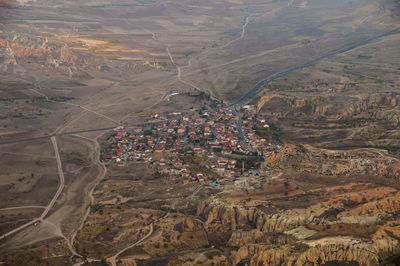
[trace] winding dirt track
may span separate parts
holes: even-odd
[[[176,68],[178,72],[177,75],[178,80],[182,83],[186,85],[194,88],[200,91],[204,91],[201,88],[194,84],[190,82],[186,81],[182,79],[182,69],[191,67],[192,65],[192,60],[199,57],[199,56],[203,56],[211,51],[215,49],[222,49],[227,47],[233,43],[238,41],[244,38],[245,36],[246,30],[249,23],[249,18],[252,16],[250,15],[245,18],[245,22],[243,26],[242,27],[241,35],[237,38],[233,40],[232,40],[220,47],[214,48],[210,48],[202,53],[194,57],[190,58],[187,65],[185,66],[179,66],[175,64],[175,63],[168,47],[166,47],[169,56],[171,61]],[[214,98],[218,97],[215,97],[211,91],[210,90],[210,96],[211,94]]]
[[[74,103],[64,102],[59,102],[51,100],[48,96],[37,90],[33,89],[30,90],[34,92],[36,92],[35,93],[44,97],[45,97],[46,101],[57,103],[65,104],[73,106],[78,107],[84,110],[92,113],[96,115],[111,121],[116,124],[118,125],[122,125],[121,124],[120,122],[115,120],[112,118],[98,112],[90,109],[84,106],[75,104]],[[120,83],[118,82],[110,86],[111,87],[117,86]]]
[[[64,175],[62,167],[61,159],[59,153],[56,137],[52,136],[51,139],[53,146],[56,158],[58,171],[60,182],[58,189],[56,193],[49,204],[46,208],[44,212],[42,214],[40,218],[43,219],[48,213],[54,205],[56,201],[60,195],[64,188],[64,181],[65,183]]]
[[[53,136],[51,139],[53,146],[56,159],[59,177],[59,185],[57,190],[55,194],[48,205],[45,208],[45,209],[39,218],[37,218],[25,224],[20,226],[1,236],[0,235],[0,240],[1,240],[26,228],[38,222],[42,222],[54,205],[64,188],[64,174],[62,168],[61,160],[59,154],[56,138]]]
[[[17,209],[30,209],[39,208],[44,209],[47,207],[45,206],[34,206],[30,205],[32,206],[24,206],[12,207],[4,208],[0,209],[0,211],[16,210]]]
[[[75,135],[75,137],[84,139],[94,144],[94,155],[96,159],[96,164],[100,167],[100,171],[97,177],[92,183],[87,186],[85,196],[85,200],[86,202],[89,197],[89,201],[87,209],[84,215],[81,220],[81,222],[78,228],[72,234],[70,240],[71,244],[73,245],[78,231],[83,228],[84,224],[87,219],[88,215],[90,214],[91,206],[92,205],[94,204],[94,200],[93,193],[95,189],[98,184],[105,176],[107,172],[107,169],[104,163],[101,162],[100,157],[100,145],[98,141],[98,138],[102,136],[105,132],[92,139],[79,135]]]
[[[153,221],[150,225],[150,229],[148,233],[142,238],[133,244],[121,250],[113,256],[106,260],[111,263],[112,266],[116,266],[116,258],[121,254],[127,250],[136,246],[140,244],[149,238],[152,234],[154,230],[154,223]]]

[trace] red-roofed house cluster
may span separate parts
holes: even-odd
[[[243,171],[243,158],[268,156],[272,152],[281,147],[267,136],[259,136],[259,132],[268,132],[270,126],[263,117],[255,115],[243,118],[243,114],[239,113],[232,109],[219,107],[213,109],[205,106],[197,110],[193,109],[185,113],[177,112],[161,115],[155,114],[150,117],[164,120],[153,122],[138,127],[116,128],[114,133],[108,139],[108,143],[102,150],[102,157],[103,161],[121,166],[125,165],[130,161],[144,161],[149,163],[161,173],[171,176],[181,177],[185,180],[200,182],[212,177],[232,177],[240,175]]]

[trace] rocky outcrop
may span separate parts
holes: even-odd
[[[361,265],[378,265],[390,255],[400,251],[400,221],[394,219],[400,212],[400,194],[395,188],[378,186],[372,183],[349,183],[349,184],[304,192],[327,198],[304,208],[277,209],[274,213],[262,211],[262,208],[242,206],[214,196],[200,203],[198,207],[197,214],[205,220],[204,226],[209,235],[229,234],[225,245],[238,249],[233,259],[236,264],[247,265],[321,265],[327,263],[349,262]],[[383,225],[382,221],[390,221]]]
[[[372,243],[365,242],[356,239],[345,237],[331,237],[313,241],[306,241],[301,244],[282,244],[273,246],[268,244],[251,244],[240,247],[237,252],[234,260],[236,264],[247,261],[249,265],[322,265],[329,262],[352,262],[361,265],[380,265],[380,262],[388,255],[393,254],[399,250],[399,242],[389,237],[385,238],[381,238]]]
[[[344,99],[339,97],[313,96],[306,96],[302,97],[289,95],[278,94],[274,94],[263,96],[257,104],[257,110],[262,113],[278,113],[285,112],[285,115],[291,114],[296,116],[298,119],[298,112],[303,113],[307,119],[316,119],[325,118],[331,120],[347,120],[351,119],[355,116],[359,116],[371,119],[382,120],[382,119],[394,124],[398,124],[400,121],[400,111],[396,108],[400,106],[400,94],[396,93],[373,93],[373,94],[353,96],[348,97]],[[273,99],[279,99],[284,102],[290,107],[290,111],[284,110],[274,107],[272,111],[268,108],[269,104]]]
[[[284,245],[291,244],[295,243],[297,239],[290,234],[278,233],[268,233],[262,232],[256,229],[248,231],[238,230],[233,232],[227,244],[232,247],[239,247],[250,244],[256,243],[260,244],[279,245]]]
[[[399,178],[399,161],[389,155],[386,151],[370,149],[362,149],[346,151],[338,150],[328,150],[315,148],[309,145],[295,145],[287,144],[276,155],[274,160],[268,160],[266,167],[285,169],[290,168],[298,172],[320,174],[330,176],[340,176],[360,175],[383,176],[390,178]]]
[[[85,67],[89,64],[89,60],[87,57],[79,56],[65,44],[62,44],[56,41],[50,41],[46,38],[36,37],[25,35],[16,35],[9,34],[4,36],[0,37],[0,51],[4,51],[0,55],[0,62],[2,65],[2,70],[6,71],[8,66],[17,64],[21,65],[25,64],[26,67],[30,67],[31,63],[40,65],[52,69],[57,69],[61,73],[70,77],[81,68]]]
[[[354,216],[369,217],[373,216],[378,217],[382,217],[400,214],[400,193],[397,192],[393,195],[389,196],[360,205],[348,211],[341,213],[341,216]]]
[[[399,247],[400,239],[400,220],[395,222],[391,222],[387,225],[380,227],[373,236],[374,244],[374,248],[378,254],[382,254],[382,256],[389,256],[393,254],[400,254],[400,245]]]
[[[12,40],[4,39],[0,39],[0,47],[8,47],[16,58],[25,58],[29,57],[44,58],[45,54],[49,52],[47,46],[47,39],[38,38],[34,40],[26,37],[22,38],[18,36],[13,36]]]
[[[115,71],[113,63],[105,59],[104,55],[95,53],[94,50],[76,49],[76,43],[70,39],[49,38],[34,36],[27,34],[16,34],[9,32],[2,32],[0,35],[0,71],[8,71],[13,70],[12,66],[17,64],[25,69],[33,68],[37,69],[37,65],[40,65],[43,70],[51,72],[55,70],[59,73],[70,78],[75,77],[85,77],[84,72],[89,68],[99,71],[106,72]],[[130,73],[143,73],[153,69],[163,70],[168,69],[155,61],[137,61],[133,62],[127,61],[121,61],[118,66],[118,74],[121,71],[126,71]]]
[[[235,259],[235,264],[246,260],[250,261],[248,265],[282,265],[286,262],[286,258],[291,251],[289,246],[283,246],[279,248],[275,248],[271,249],[270,245],[248,245],[240,248],[237,252]]]
[[[9,47],[3,47],[1,48],[0,49],[0,54],[2,54],[2,58],[0,58],[0,70],[4,72],[8,72],[8,71],[12,70],[12,67],[17,64],[14,55]]]
[[[283,232],[294,228],[300,224],[313,219],[313,215],[306,214],[297,216],[293,216],[285,214],[275,214],[269,215],[254,207],[230,206],[216,199],[212,201],[205,201],[200,204],[196,214],[206,219],[205,226],[208,230],[209,227],[211,230],[217,226],[226,230],[245,230],[256,229],[262,232]]]
[[[250,258],[249,265],[320,265],[329,262],[356,262],[360,265],[379,265],[379,258],[373,250],[373,246],[366,244],[360,244],[359,241],[347,239],[334,238],[330,239],[326,239],[313,246],[304,245],[300,246],[283,246],[279,248],[272,248],[267,245],[250,245],[240,248],[236,255],[235,262],[238,263],[245,260],[246,258]]]
[[[295,263],[295,265],[320,265],[328,262],[335,261],[341,262],[346,261],[350,262],[352,261],[356,262],[360,265],[379,265],[379,256],[375,252],[372,245],[362,243],[358,240],[343,238],[329,238],[327,239],[323,239],[314,243],[310,243],[311,247],[304,252],[301,253]]]

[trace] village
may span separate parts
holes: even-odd
[[[157,173],[170,177],[175,177],[184,183],[193,182],[210,182],[214,183],[221,178],[233,179],[245,175],[259,176],[259,166],[281,147],[280,141],[271,137],[270,123],[264,118],[257,114],[255,106],[245,105],[238,111],[233,108],[228,108],[217,105],[204,105],[198,108],[192,108],[185,113],[177,112],[158,114],[152,114],[149,118],[149,123],[140,126],[115,128],[113,133],[108,138],[102,149],[101,158],[103,162],[123,167],[133,161],[149,163]],[[199,97],[198,93],[190,92],[189,97]]]

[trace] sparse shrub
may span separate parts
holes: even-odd
[[[287,180],[286,182],[285,180],[284,185],[286,188],[286,190],[289,186],[289,184]]]
[[[209,254],[208,253],[206,257],[208,258],[206,259],[212,260],[214,258],[213,255]]]

